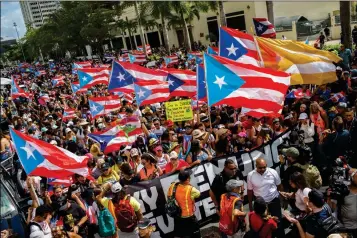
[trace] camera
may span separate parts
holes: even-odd
[[[335,166],[333,170],[333,172],[331,176],[329,189],[331,189],[331,193],[330,194],[331,198],[336,200],[340,200],[349,195],[350,191],[347,185],[349,183],[348,180],[348,175],[349,167],[346,162],[344,157],[340,157],[335,160]]]

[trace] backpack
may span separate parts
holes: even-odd
[[[258,231],[255,231],[252,229],[250,217],[252,216],[250,215],[249,214],[249,219],[250,229],[249,231],[245,233],[244,238],[260,238],[260,233],[264,226],[265,226],[266,223],[263,219],[263,224],[261,226]]]
[[[134,231],[137,225],[137,218],[133,207],[131,206],[130,201],[130,195],[127,195],[126,199],[120,200],[118,205],[115,205],[115,214],[117,221],[117,225],[119,229],[123,232],[130,232]]]
[[[173,218],[175,217],[179,217],[181,214],[181,209],[178,205],[175,197],[176,191],[178,184],[179,183],[175,183],[174,187],[173,188],[172,195],[167,197],[169,198],[168,199],[165,205],[165,213],[169,215],[169,216]]]
[[[308,185],[308,187],[313,188],[319,189],[322,185],[322,179],[320,173],[320,172],[316,166],[310,164],[306,165],[302,165],[297,163],[293,165],[296,166],[302,169],[303,171],[302,173],[305,178]]]
[[[28,225],[26,229],[26,237],[30,237],[31,231],[31,226],[37,226],[43,233],[43,229],[42,228],[38,223],[34,222],[31,221]]]
[[[101,237],[105,237],[114,235],[116,232],[116,228],[114,219],[110,212],[109,213],[108,209],[104,208],[105,209],[100,210],[98,217],[98,221],[99,233]]]
[[[331,234],[345,232],[345,228],[344,227],[339,221],[339,220],[332,215],[329,209],[328,208],[329,217],[323,220],[315,218],[318,224],[321,229],[322,236],[318,236],[321,237],[326,237],[330,235]]]
[[[229,210],[234,210],[235,203],[241,199],[235,195],[231,195],[233,202],[231,206],[230,202],[225,202],[223,201],[228,201],[222,197],[226,195],[222,195],[220,207],[220,215],[219,226],[219,230],[223,233],[230,236],[234,235],[238,230],[239,224],[241,221],[237,218],[236,218],[232,220],[232,216],[228,215]]]

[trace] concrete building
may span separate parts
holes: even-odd
[[[60,2],[58,1],[20,1],[20,5],[25,24],[27,25],[31,25],[33,28],[37,28],[43,25],[48,16],[58,9],[60,6]]]
[[[295,1],[288,1],[282,2],[278,1],[274,1],[274,6],[275,24],[277,32],[277,38],[281,39],[282,35],[291,40],[305,40],[308,36],[311,41],[315,40],[320,33],[327,26],[333,39],[339,39],[341,29],[339,21],[339,1],[333,1],[320,2],[308,1],[303,2]],[[245,30],[249,33],[254,33],[253,17],[263,17],[267,18],[267,10],[265,1],[255,2],[240,2],[224,1],[224,8],[228,27],[241,30]],[[218,40],[220,23],[219,10],[215,12],[201,13],[199,21],[196,17],[189,25],[189,34],[192,42],[195,41],[206,45],[210,43],[210,39],[215,38]],[[128,31],[122,32],[119,28],[115,31],[111,32],[114,36],[111,43],[107,42],[108,45],[113,45],[115,49],[124,48],[130,49],[142,44],[138,28],[134,33],[132,39],[134,46],[130,47],[130,40]],[[144,29],[146,41],[153,47],[157,47],[164,44],[163,32],[154,26],[152,29]],[[183,44],[183,31],[179,28],[171,28],[169,31],[169,45],[179,46]],[[134,8],[128,8],[123,15],[121,19],[136,20],[136,16]],[[352,20],[356,19],[355,2],[351,2],[351,7],[352,23],[356,23]],[[215,37],[208,38],[209,35]],[[160,23],[159,18],[156,22]]]

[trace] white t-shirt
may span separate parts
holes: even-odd
[[[306,188],[302,190],[300,188],[295,194],[295,198],[296,200],[295,204],[298,209],[302,211],[305,211],[306,209],[306,205],[304,201],[304,198],[308,198],[308,195],[311,190],[310,188]]]
[[[247,189],[249,190],[253,190],[254,195],[257,196],[261,196],[266,202],[270,202],[275,198],[279,196],[279,193],[277,189],[277,186],[281,184],[281,180],[276,170],[269,168],[267,168],[263,175],[262,175],[255,170],[249,172],[247,179]]]
[[[135,115],[140,118],[141,116],[142,118],[142,112],[138,109],[136,109],[133,113],[133,115]]]

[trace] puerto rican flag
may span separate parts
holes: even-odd
[[[330,100],[334,103],[343,102],[345,102],[345,96],[344,92],[339,92],[341,93],[337,93],[331,96],[329,100]]]
[[[149,44],[146,44],[146,48],[147,54],[152,54],[152,52],[151,48]],[[139,46],[138,45],[137,50],[143,52],[143,46]]]
[[[220,56],[214,56],[205,54],[205,64],[204,66],[208,91],[208,102],[209,106],[214,106],[226,104],[236,108],[243,107],[246,109],[248,115],[258,118],[265,116],[277,116],[281,114],[286,92],[290,84],[290,74],[266,68],[256,67],[256,66],[239,63]]]
[[[75,109],[67,108],[66,110],[65,108],[62,116],[62,118],[65,122],[66,121],[75,117],[76,116],[75,111]]]
[[[192,51],[194,52],[190,52],[186,55],[188,56],[188,60],[192,60],[195,59],[196,63],[199,64],[203,63],[203,57],[201,52],[197,51]]]
[[[44,106],[46,105],[46,103],[50,101],[50,97],[49,97],[48,93],[40,93],[38,100],[39,103]]]
[[[164,57],[163,56],[164,60],[165,63],[167,68],[169,65],[173,65],[178,64],[178,56],[176,55],[169,55],[171,56]]]
[[[126,101],[129,103],[127,104],[132,104],[134,100],[134,98],[132,94],[130,93],[117,92],[113,92],[114,95],[116,95],[120,96],[121,99]]]
[[[192,97],[196,96],[197,87],[196,74],[195,72],[188,70],[183,70],[173,69],[169,69],[161,70],[169,74],[167,76],[167,81],[169,85],[170,95],[172,97],[179,96],[188,97],[192,98]]]
[[[94,86],[99,84],[103,84],[108,85],[110,70],[107,68],[84,68],[82,69],[78,69],[78,71],[77,72],[80,84],[80,88],[90,88]]]
[[[52,81],[52,86],[55,87],[61,86],[65,84],[64,80],[65,78],[65,76],[57,76],[53,78]]]
[[[219,56],[220,56],[242,63],[249,64],[257,66],[260,66],[260,61],[258,53],[254,39],[254,36],[230,28],[224,27],[220,28],[219,52]]]
[[[292,89],[291,92],[286,95],[286,98],[300,99],[305,97],[306,98],[310,98],[311,96],[310,90],[305,93],[303,92],[301,88],[297,88],[299,89]]]
[[[66,187],[70,186],[73,182],[72,176],[67,178],[60,179],[56,178],[48,178],[47,180],[47,184],[50,185],[54,186],[55,185],[62,185]]]
[[[76,69],[83,68],[90,68],[92,67],[92,63],[89,61],[86,61],[82,62],[75,62],[73,63],[73,67],[71,68],[78,68]]]
[[[197,65],[196,70],[197,88],[197,97],[196,95],[197,100],[207,102],[207,91],[205,77],[204,73],[205,75],[203,64],[199,64],[201,65]]]
[[[273,24],[268,21],[268,19],[264,18],[253,18],[253,22],[255,27],[255,29],[257,36],[268,38],[276,38],[276,32]]]
[[[207,53],[209,54],[218,55],[219,49],[218,51],[218,47],[214,47],[208,46],[207,49]]]
[[[60,147],[55,146],[22,133],[11,128],[9,128],[11,137],[14,143],[17,154],[22,165],[27,175],[32,176],[40,176],[48,178],[61,178],[59,179],[67,178],[74,174],[78,174],[88,178],[89,172],[87,165],[88,156],[78,156]]]
[[[14,79],[12,79],[11,86],[11,95],[12,99],[15,99],[20,97],[29,98],[30,94],[26,92],[25,91],[25,90],[18,86]]]
[[[129,145],[133,144],[136,140],[138,135],[140,135],[141,134],[136,134],[135,132],[127,134],[123,131],[120,131],[116,136],[116,137],[109,141],[104,150],[104,153],[107,154],[111,153],[115,151],[119,151],[121,146],[124,145]]]
[[[80,88],[80,84],[77,80],[77,82],[73,82],[72,81],[71,86],[73,93],[82,93],[87,91],[87,88]]]
[[[114,96],[95,97],[89,98],[89,102],[91,114],[93,118],[96,118],[101,116],[106,115],[112,112],[120,109],[121,105],[120,101],[120,97],[116,95],[112,95]]]
[[[45,70],[40,70],[36,72],[35,75],[38,76],[46,75],[47,74]]]

